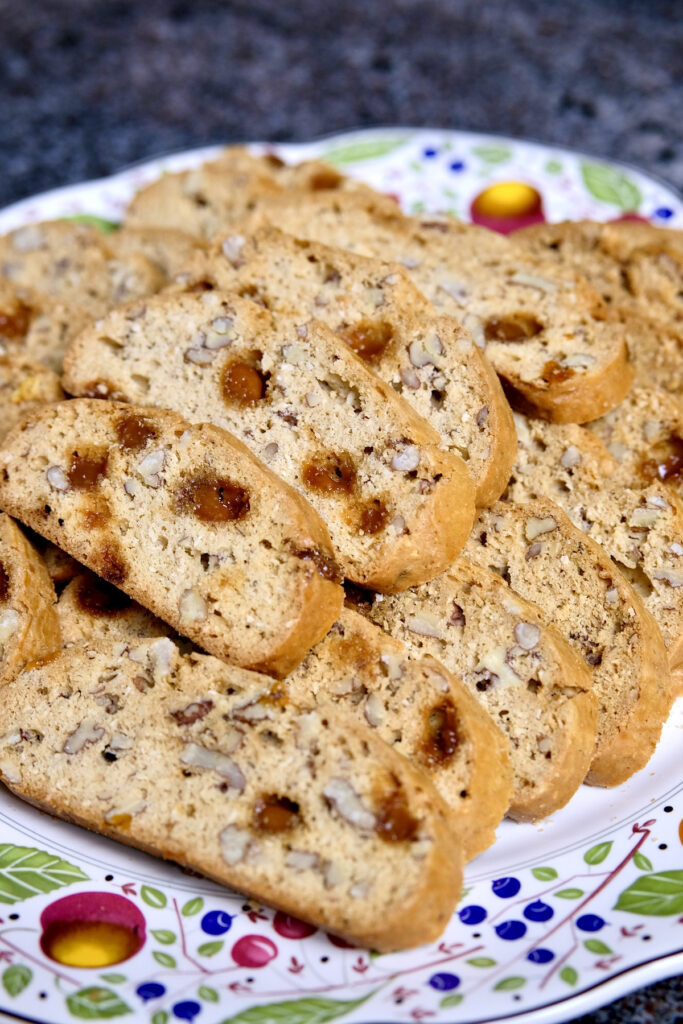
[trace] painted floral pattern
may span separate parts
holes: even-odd
[[[0,1009],[51,1024],[122,1017],[147,1024],[318,1024],[342,1018],[345,1022],[456,1022],[501,1019],[546,1008],[545,1021],[569,1019],[635,986],[681,970],[683,940],[683,807],[678,748],[683,709],[675,709],[654,759],[645,771],[615,792],[583,788],[553,820],[534,826],[502,823],[497,844],[469,866],[458,910],[438,943],[408,952],[382,955],[351,947],[303,922],[245,900],[206,881],[48,817],[0,791]],[[683,227],[683,203],[669,188],[637,171],[531,143],[445,131],[385,129],[324,140],[310,145],[276,147],[286,159],[321,157],[397,196],[408,210],[446,210],[467,220],[483,191],[500,182],[534,189],[547,220],[583,217],[612,219],[626,214]],[[36,197],[0,213],[0,231],[36,219],[65,215],[92,220],[103,230],[114,229],[133,190],[163,172],[194,165],[212,150],[165,158],[106,179]]]

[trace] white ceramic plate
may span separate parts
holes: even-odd
[[[0,1011],[48,1024],[121,1017],[131,1022],[221,1024],[320,1024],[337,1019],[365,1024],[427,1021],[433,1024],[513,1020],[541,1024],[569,1020],[634,989],[683,970],[683,774],[679,763],[683,707],[677,706],[650,765],[618,790],[604,791],[583,787],[565,809],[538,825],[501,824],[496,845],[468,867],[460,908],[439,942],[413,951],[382,956],[352,948],[177,869],[42,814],[2,790],[0,794]],[[662,225],[683,226],[683,202],[668,186],[634,169],[529,142],[456,132],[386,128],[273,149],[289,161],[321,156],[377,187],[395,193],[408,210],[443,210],[468,218],[479,193],[496,182],[523,182],[539,192],[542,213],[550,220],[587,217],[606,220],[633,213]],[[107,179],[64,188],[20,203],[0,213],[0,232],[36,219],[87,214],[117,222],[133,191],[162,172],[192,166],[216,152],[209,149],[154,160]],[[120,919],[136,925],[140,949],[125,960],[96,967],[65,966],[44,954],[40,939],[51,920],[72,916],[110,923]]]

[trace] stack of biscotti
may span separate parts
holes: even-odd
[[[670,264],[646,254],[654,238],[617,229],[599,272],[530,245],[437,217],[406,218],[393,201],[317,162],[295,166],[233,146],[204,167],[159,179],[134,198],[122,229],[104,238],[91,228],[62,222],[28,227],[1,240],[7,391],[14,397],[0,444],[0,507],[42,538],[47,571],[19,527],[3,517],[41,567],[20,603],[15,582],[5,588],[23,630],[32,600],[49,609],[42,646],[19,635],[6,643],[6,700],[0,695],[0,774],[17,794],[80,824],[173,859],[355,941],[389,950],[436,937],[458,898],[461,864],[490,845],[499,819],[536,820],[565,805],[582,781],[615,786],[647,763],[672,700],[671,668],[683,661],[683,608],[675,599],[681,510],[668,482],[632,487],[596,434],[623,431],[645,464],[634,436],[653,432],[637,418],[631,380],[676,392],[677,297],[665,283]],[[32,357],[59,371],[68,400],[26,361]],[[673,430],[654,457],[656,476],[677,457]],[[125,802],[113,794],[132,766],[139,784]],[[628,279],[633,301],[615,301],[616,290]],[[667,330],[666,351],[656,356],[653,338]],[[16,545],[6,555],[16,581]],[[517,406],[518,441],[508,398]]]

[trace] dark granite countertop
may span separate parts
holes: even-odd
[[[211,143],[255,139],[295,142],[346,129],[383,124],[450,127],[525,136],[635,163],[683,189],[683,15],[677,0],[594,0],[560,4],[549,0],[379,0],[371,2],[306,0],[287,4],[273,0],[69,0],[0,0],[0,101],[0,206],[47,188],[103,175],[157,154]],[[683,1021],[683,983],[678,978],[649,987],[581,1020],[593,1024],[678,1024]]]

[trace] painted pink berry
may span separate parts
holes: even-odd
[[[316,933],[317,929],[308,923],[291,916],[278,911],[275,916],[273,923],[274,930],[283,937],[290,939],[301,939],[306,938]]]
[[[260,968],[264,967],[277,956],[278,952],[276,945],[269,938],[259,935],[246,935],[239,939],[232,948],[231,954],[234,961],[239,967]]]

